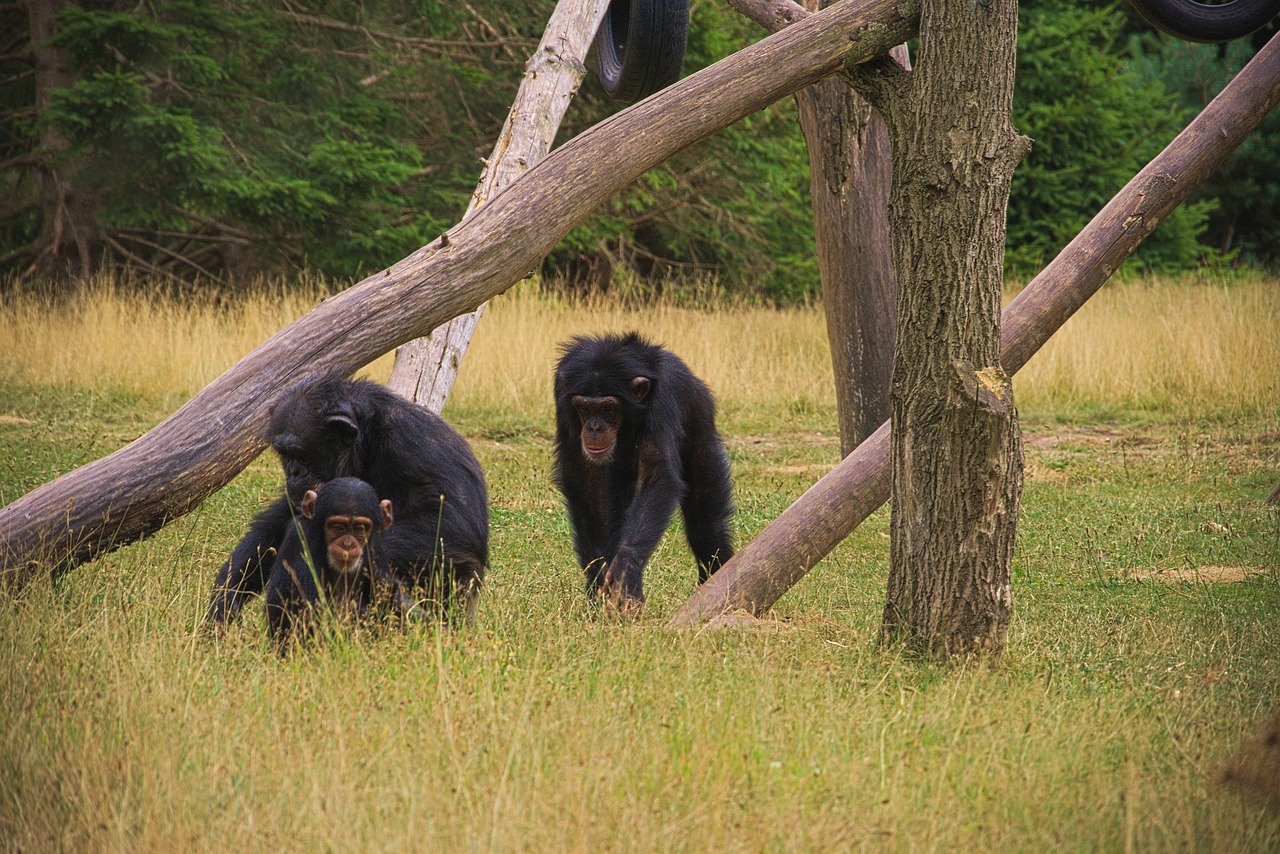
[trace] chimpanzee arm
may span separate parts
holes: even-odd
[[[669,526],[676,508],[684,497],[686,485],[680,475],[678,460],[675,450],[665,451],[661,442],[649,438],[642,442],[638,463],[638,472],[635,495],[627,511],[618,545],[608,568],[608,582],[620,585],[623,596],[643,601],[642,578],[643,570],[661,538]]]
[[[288,499],[283,496],[254,518],[247,533],[217,574],[206,620],[218,627],[236,619],[245,602],[262,592],[273,567],[278,551],[292,522],[292,513]]]
[[[584,463],[577,458],[563,464],[557,478],[563,494],[573,533],[575,550],[581,567],[588,572],[588,589],[595,590],[605,563],[611,554],[610,532],[606,520],[609,510],[608,494],[606,488],[606,469]],[[613,532],[616,541],[617,531]]]
[[[284,652],[291,637],[296,630],[309,631],[322,598],[316,576],[320,562],[327,559],[326,554],[308,554],[296,528],[291,526],[281,545],[266,585],[265,608],[269,633],[276,642],[279,651]]]

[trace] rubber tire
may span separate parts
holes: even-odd
[[[1180,39],[1197,42],[1214,43],[1230,41],[1248,35],[1263,26],[1280,12],[1280,0],[1235,0],[1219,5],[1209,5],[1191,0],[1132,0],[1134,8],[1152,25]]]
[[[686,47],[689,16],[689,0],[612,0],[594,40],[594,69],[605,91],[615,99],[628,103],[640,100],[677,81],[681,75]]]

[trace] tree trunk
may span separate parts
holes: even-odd
[[[896,288],[890,248],[887,209],[891,178],[889,139],[883,119],[851,86],[861,77],[861,69],[846,69],[838,79],[823,80],[795,94],[810,162],[810,184],[824,306],[836,393],[842,456],[847,456],[889,416],[889,384],[893,353]],[[773,33],[813,13],[791,0],[728,0],[731,6]],[[905,44],[891,51],[891,60],[905,70],[910,64]],[[826,8],[830,0],[805,0],[813,8]]]
[[[1013,376],[1101,286],[1161,220],[1206,180],[1280,101],[1280,38],[1273,38],[1171,144],[1132,179],[1002,313],[1001,358],[1005,370]],[[702,625],[723,614],[737,610],[760,616],[890,496],[889,423],[885,424],[780,515],[693,594],[668,623],[673,629]]]
[[[68,138],[50,124],[41,131],[39,154],[43,164],[35,169],[41,219],[41,231],[36,244],[38,255],[26,274],[63,280],[70,276],[87,277],[95,271],[102,254],[103,233],[98,221],[99,195],[75,159],[61,157],[71,146]],[[66,50],[49,46],[48,41],[56,33],[58,13],[68,4],[65,0],[25,0],[33,59],[37,116],[43,116],[53,90],[69,88],[77,79]]]
[[[1022,448],[1011,384],[1000,363],[1000,317],[1006,210],[1013,172],[1031,144],[1010,126],[1016,50],[1017,0],[993,0],[988,6],[960,0],[926,0],[922,10],[919,63],[886,101],[894,152],[891,215],[894,254],[899,274],[897,348],[892,377],[891,490],[891,562],[881,636],[942,658],[974,652],[1002,652],[1011,610],[1010,570],[1022,484]]]
[[[68,567],[143,536],[188,511],[236,474],[266,446],[261,434],[272,401],[296,381],[319,370],[354,371],[396,346],[424,334],[511,286],[542,260],[563,235],[624,186],[676,152],[844,67],[882,55],[915,32],[915,8],[909,1],[871,0],[836,5],[729,57],[620,112],[560,148],[438,240],[327,301],[249,354],[156,428],[124,448],[47,484],[0,510],[0,580],[18,586],[38,571]]]
[[[549,21],[539,46],[526,65],[526,73],[464,218],[546,156],[569,104],[586,74],[584,63],[587,51],[608,7],[610,0],[560,0]],[[482,305],[473,312],[460,315],[434,330],[429,336],[406,343],[398,349],[388,385],[393,390],[437,413],[441,412],[455,382],[462,361],[486,305]]]
[[[842,79],[825,79],[795,94],[810,161],[810,184],[825,315],[834,375],[842,454],[847,455],[889,418],[889,386],[893,354],[896,317],[896,290],[888,221],[891,163],[889,137],[883,118]],[[894,50],[896,60],[907,66],[905,45]]]

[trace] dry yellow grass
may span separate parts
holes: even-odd
[[[1257,498],[1274,471],[1272,445],[1229,446],[1240,431],[1222,430],[1191,460],[1176,442],[1154,442],[1140,454],[1080,454],[1028,492],[1016,566],[1017,616],[1001,667],[931,668],[876,648],[888,538],[884,514],[850,539],[782,602],[768,631],[666,632],[660,626],[695,583],[684,544],[670,536],[647,571],[648,615],[635,625],[613,623],[587,607],[566,521],[550,481],[548,441],[477,442],[493,499],[493,562],[477,632],[354,630],[282,662],[264,640],[260,605],[219,644],[199,631],[211,580],[261,499],[279,489],[279,468],[269,459],[154,536],[49,583],[44,577],[0,604],[0,849],[24,851],[725,851],[1253,851],[1276,850],[1280,819],[1217,783],[1242,738],[1274,703],[1277,662],[1274,516]],[[96,436],[155,413],[152,400],[55,422],[37,411],[64,384],[168,398],[192,393],[319,299],[321,291],[188,307],[100,287],[59,306],[21,295],[0,298],[0,427],[10,417],[0,496],[71,465]],[[830,405],[828,358],[821,310],[735,307],[713,311],[565,304],[524,287],[498,300],[481,326],[454,399],[473,427],[513,413],[549,425],[551,367],[558,342],[573,334],[635,327],[681,353],[713,386],[732,418],[780,421],[773,405]],[[1020,401],[1140,400],[1177,393],[1187,406],[1266,406],[1274,414],[1280,302],[1274,283],[1215,288],[1172,282],[1117,286],[1101,294],[1019,381]],[[778,425],[779,442],[733,449],[741,536],[762,526],[827,465],[806,426]],[[1113,584],[1133,567],[1230,567],[1268,568],[1234,584]],[[1205,534],[1205,518],[1221,520],[1224,534]],[[389,358],[367,371],[385,377]]]
[[[1094,403],[1186,413],[1207,410],[1267,410],[1280,398],[1280,290],[1276,281],[1258,280],[1227,285],[1193,281],[1150,280],[1112,284],[1098,295],[1024,368],[1015,385],[1020,406],[1057,411]],[[551,374],[559,343],[572,335],[635,329],[678,352],[712,387],[726,411],[779,406],[806,409],[834,404],[822,308],[734,306],[705,311],[666,303],[641,308],[619,301],[571,302],[541,293],[529,282],[496,299],[479,328],[452,399],[456,407],[511,409],[540,416],[549,411]],[[35,294],[11,294],[0,299],[0,339],[9,353],[0,362],[0,377],[31,384],[111,389],[146,395],[193,394],[275,332],[316,305],[327,293],[322,285],[309,283],[292,290],[254,294],[221,303],[199,297],[183,302],[101,282],[56,305]],[[362,372],[381,381],[389,374],[393,357],[387,354]]]
[[[1093,299],[1030,361],[1016,382],[1020,405],[1058,407],[1100,402],[1186,413],[1214,409],[1274,409],[1280,399],[1280,282],[1263,280],[1225,285],[1208,282],[1172,283],[1159,279],[1112,284]]]
[[[765,405],[811,405],[833,399],[830,359],[820,307],[774,309],[742,306],[711,311],[690,309],[668,304],[639,308],[603,301],[581,304],[539,295],[533,287],[523,287],[496,299],[481,323],[462,370],[453,401],[458,406],[513,407],[526,412],[550,411],[552,374],[562,341],[576,335],[635,330],[677,352],[713,389],[723,407],[736,408]]]

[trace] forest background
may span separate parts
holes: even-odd
[[[27,0],[0,25],[0,288],[29,279],[64,280],[122,267],[200,286],[238,287],[304,270],[338,280],[368,275],[423,245],[460,220],[554,0],[388,0],[382,3],[153,0],[141,3]],[[1027,0],[1021,4],[1014,124],[1036,144],[1014,179],[1008,214],[1007,273],[1015,279],[1035,272],[1231,78],[1276,27],[1224,46],[1188,44],[1153,31],[1124,3]],[[545,280],[597,291],[623,280],[657,290],[689,282],[711,282],[731,296],[781,304],[820,293],[808,190],[808,163],[792,99],[786,99],[652,169],[571,232],[544,262]],[[1280,116],[1272,114],[1221,170],[1144,243],[1129,265],[1163,274],[1211,264],[1272,270],[1280,264]],[[723,3],[692,0],[686,75],[763,36],[759,28]],[[588,76],[561,129],[561,140],[573,136],[620,107]],[[56,36],[40,50],[32,32],[56,19]]]

